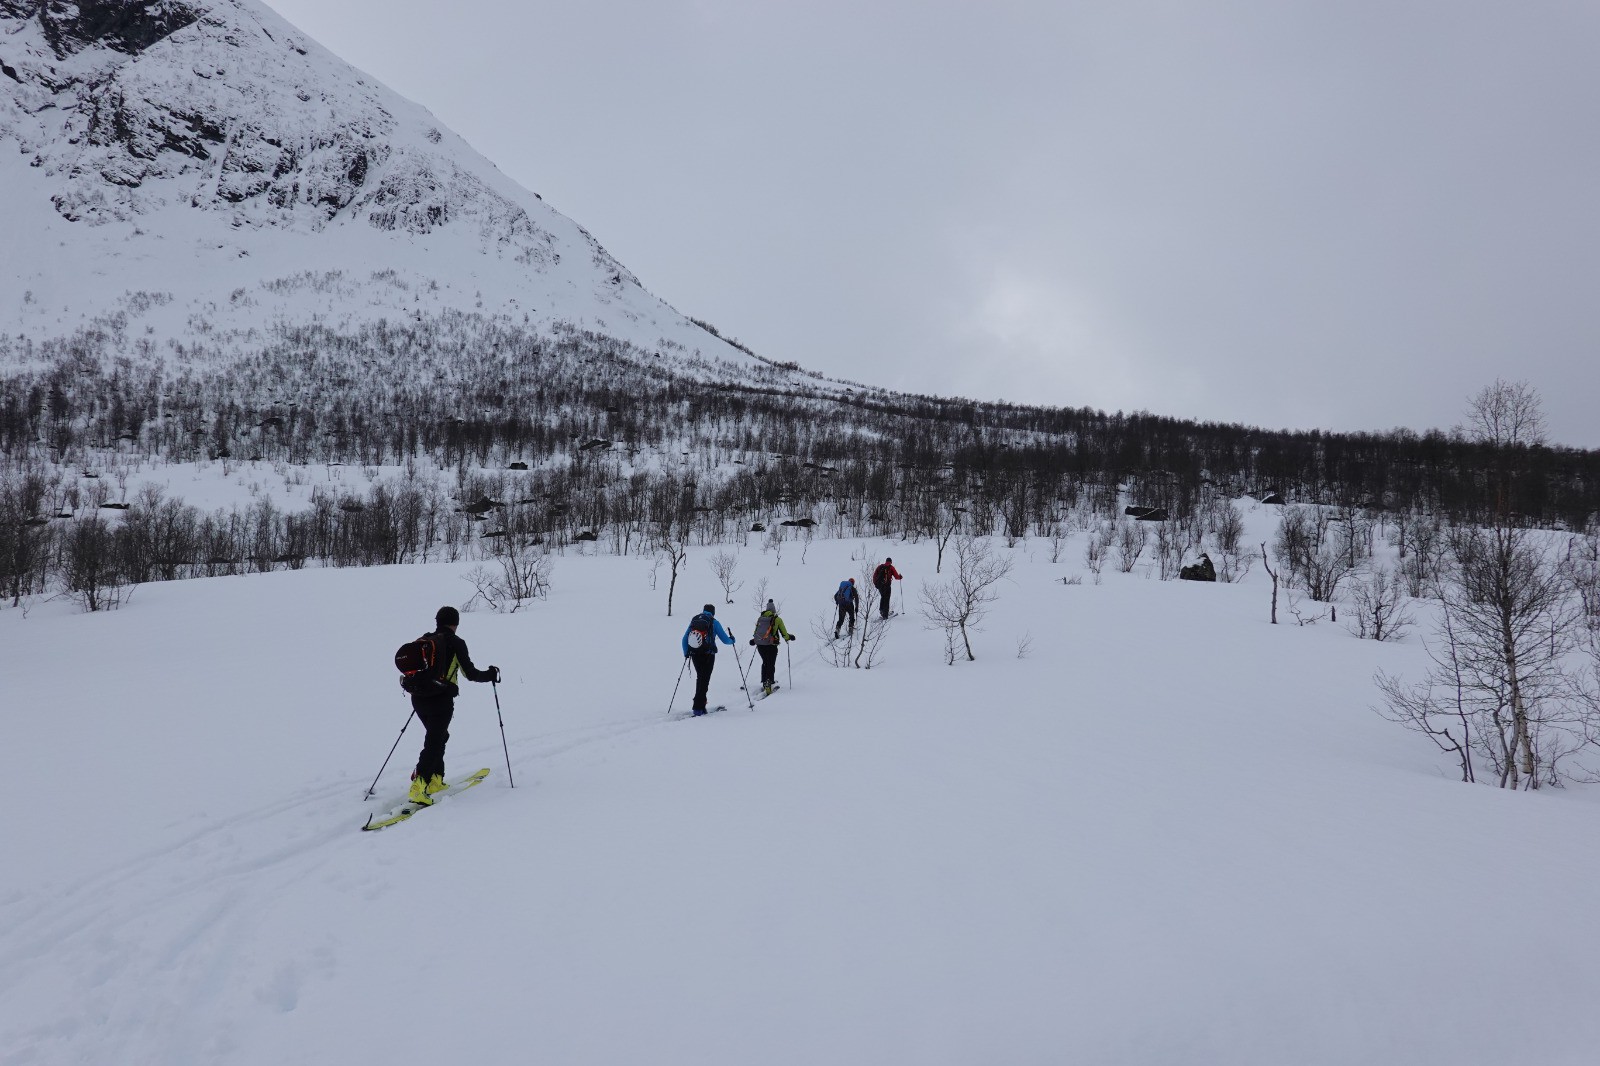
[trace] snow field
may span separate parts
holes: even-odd
[[[717,613],[740,642],[721,655],[711,693],[729,712],[686,722],[665,717],[687,618],[716,593],[705,549],[692,549],[671,620],[641,558],[559,557],[551,598],[515,615],[466,614],[460,631],[478,664],[503,667],[499,692],[517,787],[509,788],[490,686],[463,685],[447,759],[453,774],[491,766],[490,781],[388,831],[360,834],[366,814],[401,793],[422,736],[410,724],[370,804],[360,798],[408,714],[387,658],[444,604],[466,601],[468,564],[283,573],[142,586],[119,612],[85,615],[58,601],[0,613],[15,802],[0,834],[8,871],[0,887],[0,1059],[9,1063],[376,1063],[470,1053],[482,1061],[713,1063],[1588,1063],[1596,1043],[1591,790],[1514,794],[1459,784],[1425,743],[1372,714],[1374,668],[1421,674],[1421,644],[1359,642],[1338,625],[1268,626],[1266,581],[1204,586],[1106,572],[1103,584],[1061,585],[1081,558],[1081,535],[1050,565],[1048,547],[1025,542],[970,664],[943,665],[941,640],[912,614],[894,620],[878,669],[834,670],[817,655],[810,625],[862,553],[895,556],[905,607],[934,568],[931,545],[817,541],[806,557],[740,552],[743,589]],[[797,637],[777,695],[746,710],[730,652],[748,662],[754,582],[764,576]]]

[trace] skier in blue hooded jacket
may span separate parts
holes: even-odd
[[[837,608],[837,615],[834,633],[835,640],[839,637],[841,629],[848,619],[849,633],[853,636],[860,599],[853,577],[840,583],[834,595],[834,601]]]
[[[715,665],[718,640],[727,645],[733,645],[735,641],[715,618],[715,605],[706,603],[700,613],[690,620],[681,642],[684,656],[692,661],[696,672],[696,686],[692,708],[693,715],[697,716],[707,714],[707,698],[709,682]]]

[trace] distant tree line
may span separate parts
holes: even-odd
[[[1600,453],[1459,433],[1342,434],[1280,431],[1098,410],[982,403],[845,386],[757,360],[732,371],[665,341],[652,351],[571,327],[544,334],[480,315],[448,314],[343,331],[310,324],[159,348],[112,323],[49,343],[0,337],[0,496],[0,576],[13,591],[38,584],[44,563],[65,551],[59,516],[93,517],[106,537],[142,542],[147,524],[166,522],[166,547],[118,554],[138,580],[305,564],[352,565],[471,555],[499,536],[558,547],[595,539],[621,552],[645,550],[667,528],[700,545],[774,535],[946,537],[952,533],[1058,538],[1069,529],[1113,524],[1132,501],[1189,531],[1158,534],[1163,574],[1223,520],[1216,502],[1248,493],[1425,521],[1471,523],[1510,513],[1528,525],[1581,530],[1600,507]],[[280,513],[263,499],[225,515],[203,515],[177,500],[128,499],[122,470],[143,461],[271,464],[276,470],[323,466],[443,469],[449,477],[378,481],[340,496],[324,490],[307,513]],[[1104,560],[1122,533],[1100,531]]]

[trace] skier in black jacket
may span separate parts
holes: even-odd
[[[432,794],[444,789],[444,752],[449,736],[448,729],[453,716],[454,698],[460,692],[456,682],[460,673],[475,682],[498,682],[501,673],[493,664],[482,671],[473,665],[465,642],[456,634],[460,614],[455,607],[443,606],[436,612],[436,629],[432,636],[437,648],[435,664],[426,677],[414,682],[410,690],[413,710],[425,728],[425,738],[412,779],[408,800],[424,804],[432,804]]]

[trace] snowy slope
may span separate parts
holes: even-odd
[[[321,48],[256,0],[85,0],[77,5],[0,1],[0,243],[0,332],[48,339],[112,315],[154,341],[314,319],[331,326],[453,309],[503,315],[537,330],[561,320],[653,349],[666,340],[736,364],[749,358],[686,320],[651,295],[582,228],[513,182],[430,115]]]
[[[461,631],[479,664],[496,663],[515,789],[509,785],[490,688],[467,685],[452,732],[450,769],[493,768],[489,783],[389,831],[362,835],[364,791],[406,719],[388,655],[468,590],[456,565],[296,572],[143,586],[120,612],[82,615],[60,600],[0,613],[11,759],[0,905],[0,1060],[10,1063],[251,1064],[429,1061],[748,1064],[1014,1063],[1267,1064],[1591,1063],[1598,1042],[1593,792],[1508,793],[1456,783],[1423,742],[1374,715],[1373,669],[1421,673],[1421,645],[1360,642],[1336,625],[1266,625],[1268,586],[1167,583],[1108,571],[1102,585],[1064,586],[1046,551],[1025,543],[972,664],[944,666],[939,637],[900,617],[872,672],[826,667],[810,630],[833,584],[870,556],[892,553],[911,590],[934,575],[930,546],[820,543],[781,557],[743,550],[739,604],[722,609],[747,655],[753,582],[766,576],[799,638],[782,692],[746,711],[726,653],[712,695],[733,709],[701,720],[668,720],[681,626],[714,587],[705,549],[692,553],[672,620],[641,559],[568,555],[556,562],[554,595],[525,614],[466,616]],[[395,798],[421,738],[411,725],[378,788]]]

